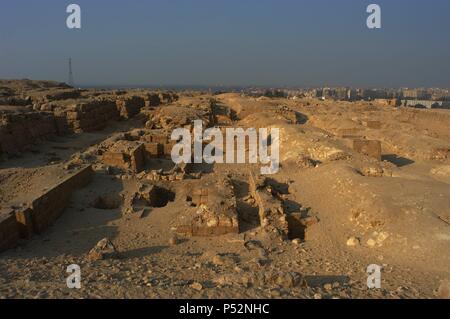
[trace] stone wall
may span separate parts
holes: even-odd
[[[56,133],[55,122],[52,114],[44,112],[26,112],[22,113],[0,114],[0,153],[14,154],[20,151],[30,145],[32,145],[41,139],[44,139],[51,135]]]
[[[146,158],[163,157],[170,157],[171,155],[172,149],[177,142],[171,140],[167,134],[161,133],[159,134],[151,134],[143,135],[140,139],[145,145]]]
[[[0,209],[0,252],[12,248],[16,246],[20,237],[14,212],[12,209]]]
[[[440,135],[449,136],[450,119],[450,111],[444,110],[426,110],[414,109],[402,108],[399,116],[398,117],[399,121],[404,121],[410,123],[414,125],[420,129],[425,129],[436,133]]]
[[[69,203],[69,201],[74,190],[81,188],[89,184],[94,174],[91,165],[87,165],[73,173],[68,175],[63,181],[46,191],[40,196],[33,200],[31,204],[31,218],[34,232],[40,234],[57,219],[63,212]]]
[[[144,152],[145,150],[144,146],[141,142],[135,141],[120,140],[115,143],[108,151],[103,154],[103,163],[110,166],[132,171],[137,173],[143,170],[145,165],[145,156]]]
[[[43,99],[47,101],[63,100],[70,99],[76,99],[80,97],[81,95],[81,91],[77,89],[65,89],[61,90],[57,90],[48,92],[47,93],[43,95]]]
[[[371,157],[379,161],[381,161],[382,156],[381,149],[381,142],[376,140],[375,140],[354,139],[356,140],[351,141],[353,142],[353,149],[357,152],[364,155]]]
[[[284,240],[288,238],[289,232],[289,224],[281,201],[274,197],[267,189],[266,178],[262,176],[257,176],[250,172],[249,177],[249,188],[251,196],[255,199],[259,209],[260,224],[262,228],[267,234],[274,235]]]
[[[178,98],[179,98],[177,94],[172,92],[161,92],[163,93],[159,93],[159,98],[161,103],[163,104],[167,104],[172,103],[178,100]]]
[[[158,94],[154,93],[150,93],[144,96],[145,103],[145,106],[148,107],[158,106],[161,104],[161,100]]]
[[[177,217],[176,228],[177,233],[189,236],[217,236],[232,233],[239,233],[239,224],[236,200],[234,193],[234,189],[230,179],[226,177],[221,177],[209,176],[200,181],[192,182],[186,186],[187,197],[191,199],[192,204],[196,208],[189,208],[184,211]]]
[[[0,105],[4,105],[21,106],[25,106],[30,105],[32,104],[32,100],[30,98],[12,97],[3,97],[1,98],[0,99]]]
[[[66,107],[64,106],[58,107],[54,109],[54,113],[56,120],[57,129],[58,133],[63,135],[65,134],[97,131],[105,128],[110,120],[119,120],[119,113],[115,104],[113,101],[105,99],[88,99],[90,100],[78,101]]]
[[[60,182],[44,192],[23,207],[6,208],[0,211],[0,252],[15,246],[20,238],[28,238],[35,234],[39,234],[44,231],[58,219],[68,205],[72,194],[76,190],[85,186],[91,181],[94,173],[90,164],[82,167],[74,172],[70,173]]]
[[[137,96],[121,96],[117,99],[116,103],[117,107],[119,113],[122,118],[127,119],[131,118],[138,114],[143,107],[145,107],[145,102],[144,98]]]

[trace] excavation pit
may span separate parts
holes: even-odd
[[[121,197],[117,194],[111,193],[113,194],[105,194],[98,197],[97,197],[91,205],[92,207],[103,210],[110,210],[119,208],[122,204],[123,201]]]
[[[165,188],[155,186],[150,194],[150,206],[158,208],[159,207],[166,207],[169,202],[173,202],[175,199],[175,193]]]
[[[159,208],[167,206],[169,202],[174,202],[176,194],[170,190],[163,187],[157,186],[152,186],[146,187],[148,188],[136,194],[133,203],[133,207],[150,207]]]

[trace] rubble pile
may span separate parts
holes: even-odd
[[[54,115],[58,133],[62,135],[67,134],[97,131],[105,128],[110,120],[117,120],[119,115],[117,111],[116,106],[113,102],[105,99],[86,99],[84,100],[67,101],[62,105],[56,102],[57,103],[45,104],[40,109],[52,111]]]
[[[28,147],[32,146],[39,141],[44,140],[51,135],[57,133],[53,115],[50,113],[44,112],[22,111],[0,111],[0,155],[5,154],[15,154]]]
[[[211,177],[205,177],[200,181],[194,181],[188,184],[188,192],[186,199],[191,207],[178,216],[176,223],[176,233],[183,234],[189,236],[215,236],[230,233],[239,233],[239,223],[236,206],[236,200],[232,183],[228,178],[218,179]]]

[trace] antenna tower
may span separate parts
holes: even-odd
[[[73,59],[69,58],[69,75],[68,84],[73,87],[74,85],[74,81],[72,67],[72,60]]]

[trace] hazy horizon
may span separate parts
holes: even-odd
[[[204,0],[186,1],[94,1],[81,0],[53,2],[49,0],[31,3],[24,0],[3,0],[0,6],[0,78],[25,78],[68,82],[68,58],[72,57],[75,86],[131,86],[278,87],[432,87],[450,88],[450,44],[447,40],[450,29],[450,1],[436,0],[431,3],[422,0],[374,1],[288,0],[210,1]],[[370,31],[366,26],[366,6],[371,3],[378,3],[382,9],[382,29]],[[66,6],[71,3],[78,3],[82,10],[82,30],[71,30],[66,27]]]

